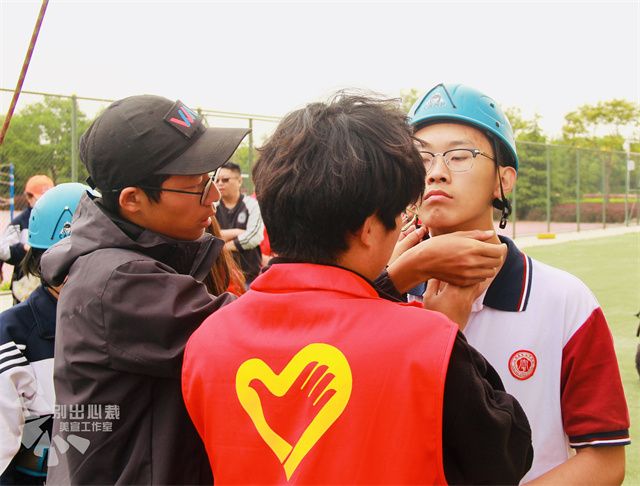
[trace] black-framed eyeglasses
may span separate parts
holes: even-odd
[[[178,193],[196,195],[200,195],[200,205],[205,206],[211,189],[214,185],[214,180],[215,174],[210,176],[205,185],[202,191],[198,192],[175,189],[160,187],[154,187],[143,185],[138,185],[136,186],[145,189]]]
[[[419,147],[419,152],[421,155],[427,173],[429,173],[433,167],[434,162],[437,156],[442,156],[447,167],[453,172],[462,172],[470,170],[473,166],[474,160],[479,154],[495,161],[495,158],[476,148],[472,149],[454,149],[439,153],[433,153],[420,148]]]
[[[200,205],[207,206],[206,202],[210,193],[211,188],[215,186],[214,180],[219,170],[215,170],[209,177],[202,191],[198,192],[194,191],[189,191],[169,188],[141,185],[136,184],[135,187],[138,187],[142,189],[170,192],[194,195],[200,196]],[[119,192],[123,189],[115,189],[117,190],[112,190],[112,192]]]

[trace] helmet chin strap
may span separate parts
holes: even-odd
[[[494,149],[494,153],[496,157],[496,163],[499,181],[500,190],[501,198],[499,199],[497,198],[493,199],[493,207],[501,211],[501,218],[499,224],[499,229],[504,229],[512,212],[512,207],[510,202],[505,196],[501,180],[500,171],[499,173],[500,162],[498,158],[499,151],[497,142],[493,136],[488,137],[493,143]]]
[[[499,229],[505,229],[508,219],[512,212],[512,207],[510,202],[505,196],[502,185],[500,174],[499,176],[499,182],[501,195],[501,199],[494,198],[493,203],[493,207],[501,211],[501,218],[499,224]]]

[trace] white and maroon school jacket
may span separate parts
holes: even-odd
[[[629,445],[629,417],[611,334],[602,311],[595,297],[579,279],[568,273],[533,260],[518,250],[510,239],[499,237],[508,247],[508,255],[504,265],[484,295],[476,301],[464,333],[470,343],[483,354],[498,372],[507,391],[516,397],[524,409],[530,422],[534,449],[533,466],[521,482],[526,483],[567,460],[572,455],[571,448]]]

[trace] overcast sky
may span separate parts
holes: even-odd
[[[148,1],[61,1],[51,0],[23,89],[115,99],[146,92],[181,99],[192,107],[273,115],[280,115],[343,87],[367,88],[397,97],[402,89],[416,88],[422,91],[441,81],[466,83],[486,92],[504,106],[519,106],[527,117],[539,113],[546,133],[559,134],[564,115],[582,104],[617,98],[640,101],[640,0],[620,2],[522,2],[360,2],[282,2]],[[0,0],[1,88],[11,88],[15,86],[41,2]],[[10,95],[0,94],[0,108],[3,115],[9,106]],[[24,97],[23,104],[34,98]]]

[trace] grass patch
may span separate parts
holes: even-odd
[[[632,233],[624,235],[571,242],[551,246],[529,248],[524,251],[533,258],[548,264],[565,270],[575,275],[585,282],[597,297],[603,309],[612,332],[626,396],[631,418],[631,446],[626,447],[626,476],[623,484],[628,486],[640,484],[640,397],[640,380],[635,368],[635,355],[639,340],[635,335],[639,320],[634,316],[640,309],[640,233]]]

